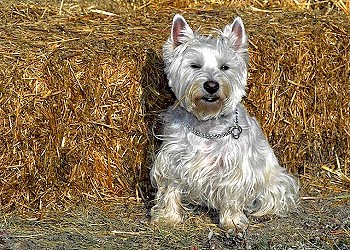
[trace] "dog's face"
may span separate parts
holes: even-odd
[[[176,15],[173,20],[171,35],[163,49],[164,54],[165,70],[169,81],[169,85],[175,94],[181,106],[193,114],[200,120],[206,120],[216,118],[234,111],[235,107],[245,94],[246,81],[247,77],[247,62],[248,58],[246,46],[247,40],[243,24],[240,18],[236,18],[232,24],[225,27],[218,37],[208,37],[199,35],[193,32],[185,20],[181,15]]]

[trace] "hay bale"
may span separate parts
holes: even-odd
[[[75,15],[67,17],[58,16],[54,11],[48,12],[45,7],[35,5],[11,6],[6,15],[12,16],[0,33],[4,38],[0,44],[5,59],[1,62],[1,102],[0,115],[2,123],[0,128],[1,142],[1,207],[5,209],[16,206],[38,210],[55,207],[59,204],[74,202],[77,198],[92,197],[136,195],[137,189],[136,184],[147,178],[145,171],[141,171],[141,165],[144,161],[148,138],[144,120],[144,111],[142,105],[141,71],[146,54],[146,48],[136,46],[141,42],[142,30],[132,37],[122,17],[104,21],[105,16],[93,15]],[[42,19],[32,21],[32,16],[37,17],[39,13],[50,13]],[[23,18],[24,11],[29,14]]]
[[[168,35],[173,14],[184,10],[144,8],[120,5],[102,5],[93,9],[88,5],[56,5],[20,4],[16,3],[2,8],[1,17],[4,21],[0,31],[0,48],[3,59],[0,63],[0,169],[0,205],[2,210],[21,209],[37,210],[52,209],[86,199],[101,200],[127,196],[141,197],[149,192],[148,168],[157,146],[151,133],[156,123],[158,113],[173,101],[162,72],[161,46]],[[326,188],[338,191],[347,190],[349,183],[348,179],[350,151],[349,118],[349,38],[350,28],[346,17],[339,13],[335,15],[310,15],[306,13],[278,12],[267,13],[242,10],[238,13],[243,17],[250,39],[250,64],[249,93],[245,101],[251,112],[258,117],[282,164],[295,173],[299,173],[306,186],[311,184],[317,192]],[[193,27],[220,27],[231,21],[237,10],[224,8],[206,11],[190,9],[185,15]]]
[[[324,190],[325,186],[333,190],[346,192],[349,186],[349,171],[350,141],[349,133],[350,117],[350,60],[350,51],[349,42],[350,26],[347,17],[339,15],[329,16],[315,16],[305,13],[281,13],[270,16],[261,17],[260,21],[247,28],[251,31],[251,78],[248,99],[252,99],[255,106],[251,109],[263,124],[264,130],[274,147],[281,162],[294,172],[299,173],[305,186],[312,185],[319,191]],[[335,182],[335,176],[321,175],[323,165],[342,171],[342,177]]]

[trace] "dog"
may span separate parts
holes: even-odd
[[[193,31],[182,16],[178,14],[173,19],[170,37],[163,46],[163,55],[165,70],[169,85],[178,100],[162,116],[164,127],[163,135],[157,136],[162,140],[162,144],[155,158],[150,174],[152,183],[157,189],[155,204],[151,209],[151,221],[158,222],[178,223],[183,220],[184,212],[191,206],[203,206],[217,211],[220,227],[230,230],[241,229],[246,230],[249,224],[248,216],[262,216],[268,214],[284,215],[294,210],[298,203],[299,186],[297,180],[281,167],[257,120],[249,115],[244,107],[240,102],[246,93],[248,60],[247,37],[242,20],[238,17],[215,36],[205,36]]]

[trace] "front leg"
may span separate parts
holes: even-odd
[[[153,186],[158,189],[155,199],[155,204],[151,210],[151,217],[152,221],[156,222],[160,222],[162,221],[170,223],[177,223],[182,221],[182,216],[183,208],[181,203],[182,199],[182,190],[180,184],[176,182],[178,182],[178,177],[175,171],[175,167],[177,156],[176,149],[178,149],[177,144],[164,142],[163,143],[157,156],[155,159],[154,164],[151,170],[150,175]]]
[[[244,211],[237,211],[230,209],[223,209],[219,211],[219,226],[224,229],[229,230],[231,229],[236,230],[245,230],[248,228],[249,222],[246,216],[243,212]]]
[[[178,223],[182,221],[182,211],[183,209],[181,203],[181,190],[173,186],[167,187],[159,187],[157,193],[155,201],[155,205],[151,208],[151,218],[153,222]]]

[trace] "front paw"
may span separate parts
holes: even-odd
[[[245,231],[248,227],[249,223],[248,219],[245,215],[244,213],[240,212],[222,211],[224,212],[220,212],[220,219],[219,226],[224,229],[229,231],[230,230],[234,230]]]
[[[151,221],[155,223],[159,223],[174,224],[180,223],[182,221],[182,217],[180,213],[179,212],[175,210],[171,210],[164,208],[162,208],[157,205],[155,205],[151,210]]]

